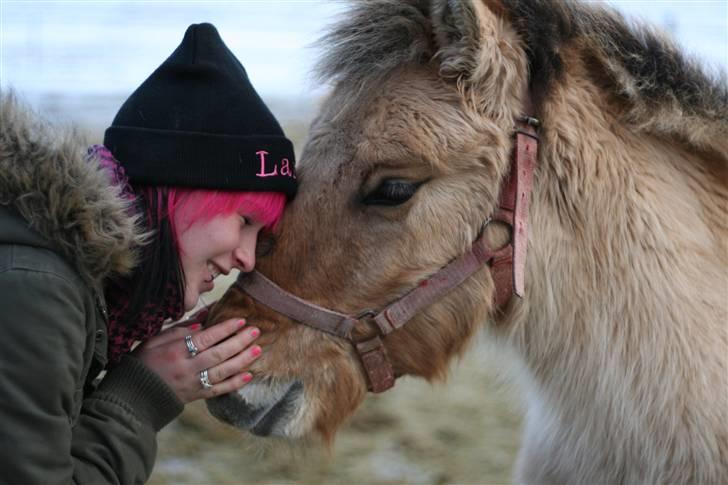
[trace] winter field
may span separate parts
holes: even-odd
[[[310,74],[317,52],[310,46],[343,7],[342,2],[314,0],[140,1],[0,0],[0,88],[11,87],[53,123],[75,123],[95,144],[103,140],[103,132],[126,97],[175,48],[188,24],[208,20],[216,25],[224,39],[246,67],[251,79],[300,152],[318,101],[326,90]],[[257,439],[212,419],[201,402],[188,406],[182,415],[160,433],[157,462],[150,484],[175,484],[434,484],[499,485],[511,483],[511,471],[520,443],[521,413],[516,391],[498,382],[497,371],[502,365],[489,359],[487,345],[478,338],[460,361],[453,363],[447,382],[431,385],[421,380],[403,377],[391,391],[370,397],[341,431],[330,451],[313,442],[292,446],[282,441]],[[724,0],[614,0],[607,2],[633,18],[643,18],[672,33],[688,52],[703,59],[713,70],[726,72],[728,61],[728,2]],[[223,292],[225,284],[218,283],[215,295],[205,298],[209,303]]]

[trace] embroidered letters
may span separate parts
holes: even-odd
[[[259,170],[256,174],[257,177],[265,177],[278,176],[278,175],[290,177],[295,179],[296,177],[288,159],[284,158],[278,163],[274,162],[272,166],[266,166],[266,156],[270,153],[264,150],[260,150],[256,152],[259,160]]]

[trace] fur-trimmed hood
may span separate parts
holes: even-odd
[[[130,215],[128,201],[122,197],[120,188],[111,183],[111,176],[94,160],[87,160],[85,155],[87,144],[80,135],[72,130],[58,130],[50,127],[20,103],[12,92],[0,92],[0,205],[14,209],[28,222],[28,226],[42,236],[50,246],[76,267],[81,277],[90,284],[97,285],[113,274],[127,274],[137,263],[137,250],[146,238],[135,217]],[[0,234],[0,242],[9,236]]]

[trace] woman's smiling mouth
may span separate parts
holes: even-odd
[[[212,283],[216,277],[220,276],[219,275],[225,273],[211,262],[208,262],[207,266],[210,274],[209,278],[205,279],[205,283]]]

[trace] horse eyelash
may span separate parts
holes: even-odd
[[[391,181],[384,182],[368,195],[364,197],[363,202],[367,205],[378,205],[393,206],[403,204],[413,196],[418,189],[421,183],[413,183],[405,181]]]

